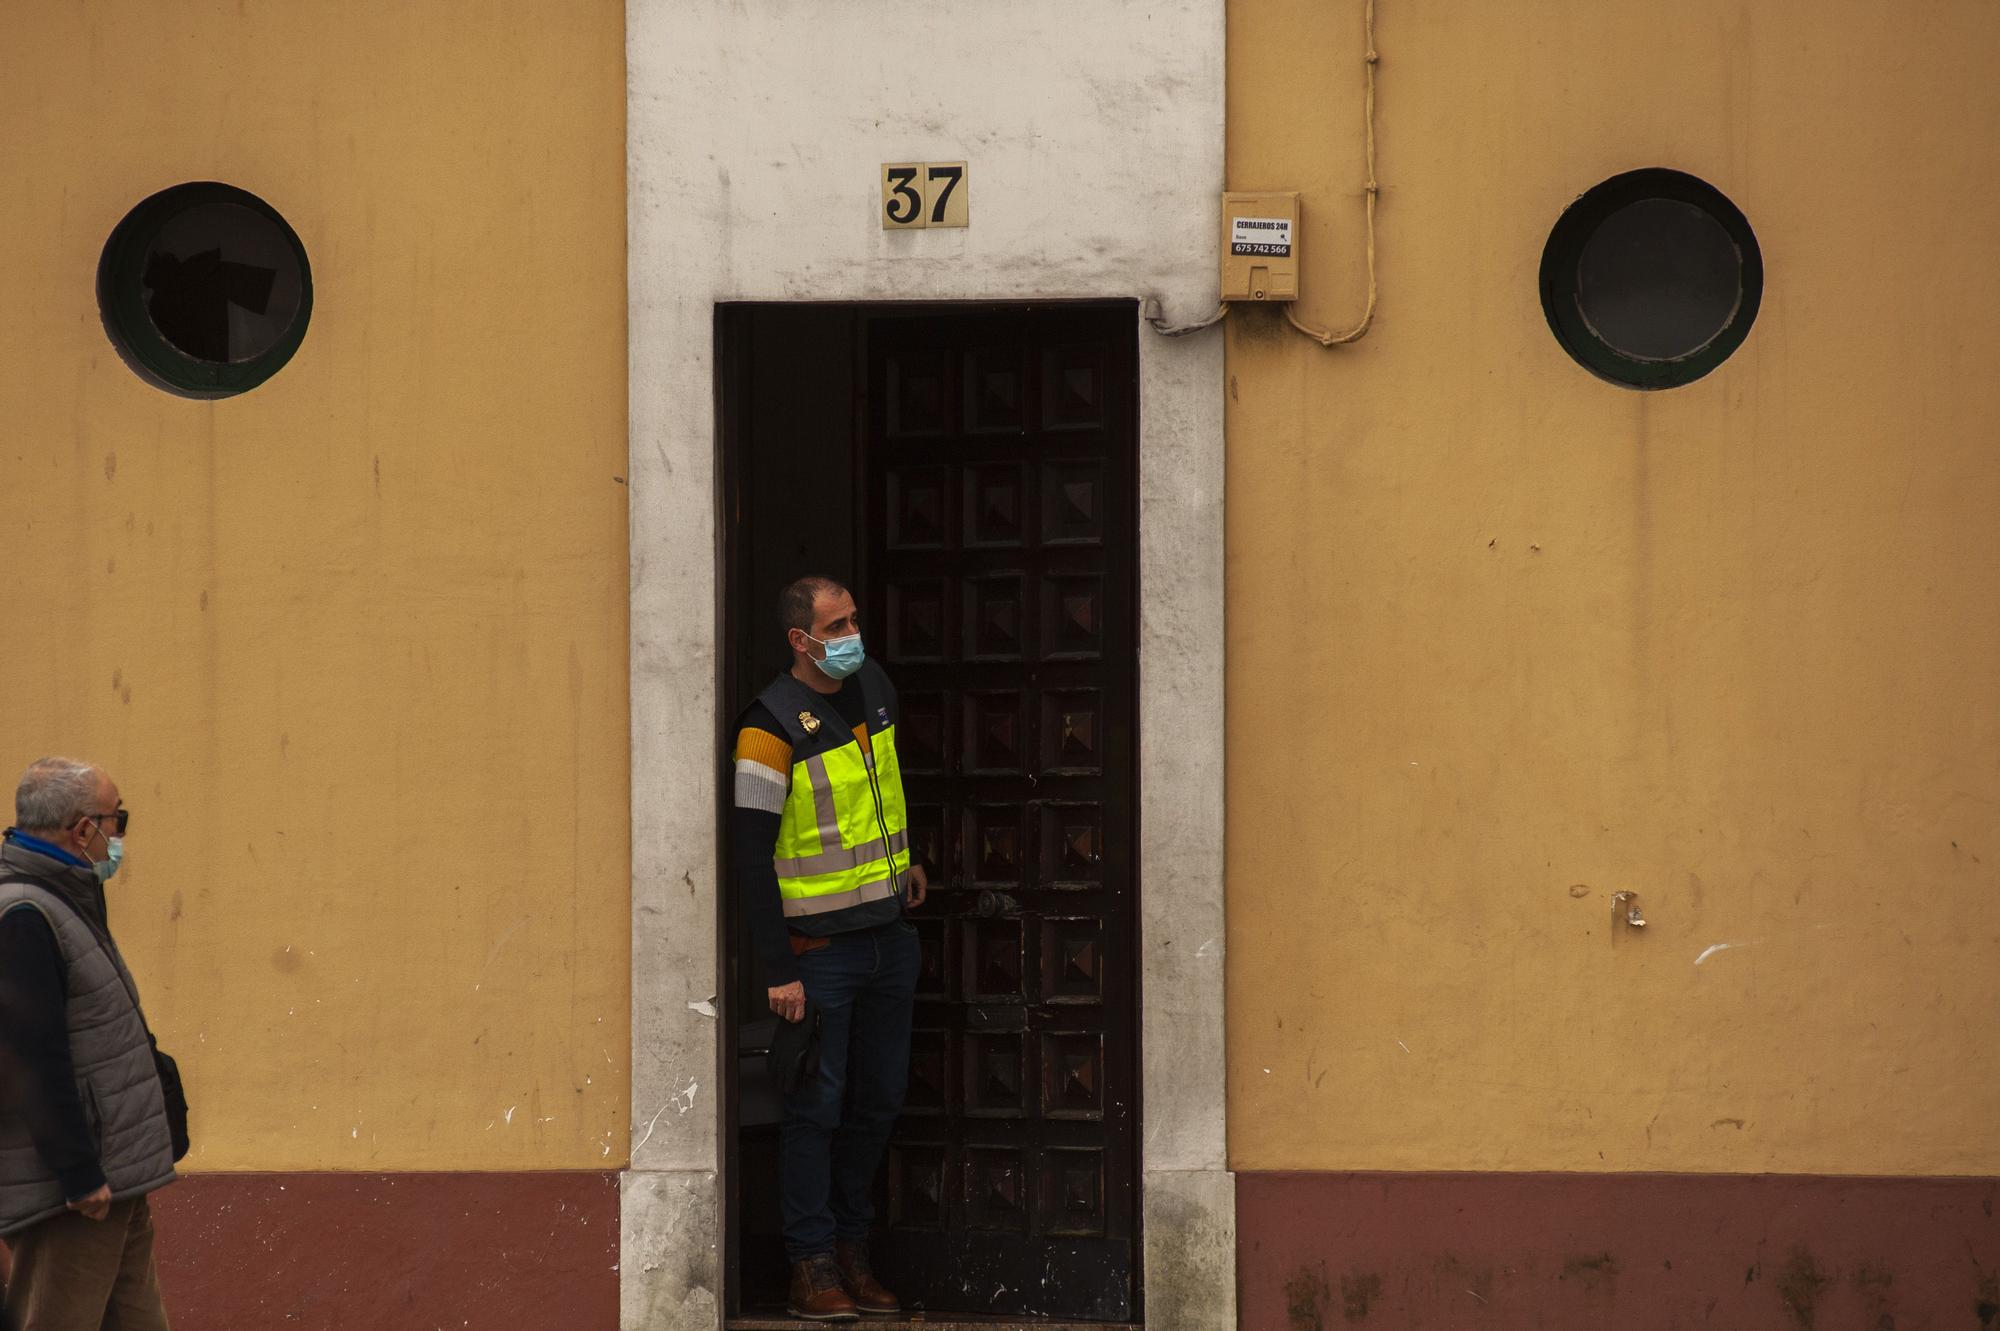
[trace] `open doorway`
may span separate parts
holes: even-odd
[[[933,868],[932,897],[913,917],[923,945],[908,1100],[878,1183],[876,1266],[909,1307],[935,1322],[956,1312],[1115,1323],[1139,1319],[1137,681],[1137,317],[1130,302],[981,306],[726,305],[717,309],[717,357],[723,562],[720,726],[725,730],[786,659],[774,616],[778,588],[807,571],[848,580],[862,608],[869,646],[902,695],[898,735],[916,854]],[[782,1307],[785,1276],[777,1197],[777,1107],[753,1058],[732,1062],[726,1130],[728,1308],[734,1318]],[[727,891],[719,922],[730,1048],[756,1047],[768,1012],[746,921]]]

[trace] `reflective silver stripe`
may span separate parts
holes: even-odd
[[[819,839],[822,848],[839,848],[842,844],[838,815],[830,778],[821,755],[816,754],[804,760],[814,802]]]
[[[853,849],[835,849],[804,857],[774,859],[776,874],[782,878],[797,878],[850,870],[884,858],[883,839],[878,838]],[[887,854],[902,852],[908,848],[909,840],[907,830],[890,835]]]
[[[734,803],[737,808],[751,809],[782,815],[787,796],[787,783],[784,776],[753,760],[743,759],[736,762],[734,781]]]
[[[892,898],[896,893],[890,879],[884,878],[863,885],[852,891],[800,899],[787,899],[783,901],[783,914],[791,918],[829,913],[861,905]]]

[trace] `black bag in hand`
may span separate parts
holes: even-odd
[[[768,1054],[768,1066],[772,1082],[782,1095],[790,1095],[819,1074],[821,1014],[817,1006],[807,999],[802,1020],[796,1024],[779,1019]]]

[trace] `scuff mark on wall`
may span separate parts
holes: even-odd
[[[1793,1249],[1789,1259],[1776,1284],[1776,1289],[1784,1307],[1795,1323],[1805,1331],[1812,1331],[1816,1324],[1818,1304],[1822,1293],[1833,1282],[1832,1278],[1824,1274],[1810,1251],[1801,1246]]]
[[[1341,1277],[1341,1289],[1344,1317],[1350,1322],[1359,1322],[1367,1318],[1375,1302],[1381,1298],[1383,1290],[1380,1275],[1372,1272],[1357,1272]]]
[[[1302,1268],[1285,1282],[1285,1290],[1288,1324],[1292,1331],[1324,1331],[1324,1304],[1331,1290],[1324,1272],[1307,1267]]]

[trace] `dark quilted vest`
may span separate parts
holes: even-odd
[[[85,1114],[98,1143],[101,1168],[116,1201],[148,1193],[175,1180],[171,1140],[161,1087],[135,983],[108,935],[99,933],[62,897],[37,885],[14,881],[18,864],[0,864],[0,915],[18,909],[37,909],[52,927],[65,965],[70,1049]],[[35,1148],[17,1104],[0,1104],[0,1235],[10,1234],[65,1210],[66,1200],[59,1182]]]

